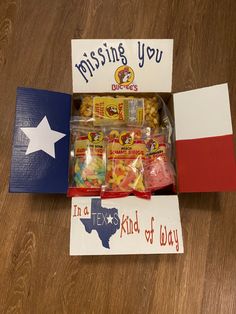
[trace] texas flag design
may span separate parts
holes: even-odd
[[[27,88],[18,88],[16,100],[16,116],[12,160],[10,182],[10,192],[27,192],[50,193],[66,193],[68,185],[68,168],[69,146],[69,126],[70,116],[71,96],[67,94]]]
[[[231,191],[236,190],[236,164],[235,160],[233,138],[228,89],[227,83],[210,87],[174,94],[174,107],[176,135],[176,148],[177,170],[178,188],[179,192],[208,192]]]

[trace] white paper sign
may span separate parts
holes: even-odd
[[[171,92],[172,78],[173,46],[173,39],[132,39],[128,40],[118,39],[104,39],[94,40],[88,39],[84,40],[76,39],[72,41],[72,63],[73,85],[73,93],[91,92],[123,92]]]
[[[132,197],[104,200],[99,198],[81,197],[72,198],[71,219],[70,255],[99,255],[132,254],[183,253],[183,247],[182,232],[179,211],[178,196],[153,196],[151,200],[146,200]]]

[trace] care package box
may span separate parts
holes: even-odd
[[[10,192],[47,193],[63,193],[72,196],[71,215],[70,255],[148,254],[167,253],[183,253],[182,232],[179,211],[178,194],[190,192],[209,192],[232,191],[236,189],[236,171],[228,88],[227,83],[184,92],[172,93],[173,40],[167,39],[124,40],[120,39],[76,40],[72,41],[72,59],[73,95],[29,88],[17,88],[16,114],[10,183]],[[97,194],[91,195],[77,196],[71,186],[69,161],[74,157],[70,147],[71,140],[70,123],[75,111],[81,112],[81,103],[77,101],[86,97],[133,97],[138,98],[153,97],[158,93],[174,116],[170,138],[174,160],[176,176],[174,189],[160,191],[148,199],[131,195],[124,197],[102,198]],[[119,107],[111,105],[108,112],[110,116],[119,115]],[[93,132],[89,133],[96,140],[96,125]],[[92,114],[87,107],[88,117]],[[150,122],[155,123],[155,118]]]

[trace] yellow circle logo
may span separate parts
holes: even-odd
[[[120,144],[125,146],[129,146],[133,144],[134,142],[134,138],[133,134],[132,134],[128,132],[125,131],[121,132],[119,139]]]
[[[158,151],[159,147],[158,141],[157,143],[156,141],[152,139],[147,143],[147,147],[150,154],[155,153]]]
[[[103,133],[101,132],[89,132],[88,134],[88,138],[91,143],[96,144],[102,141],[103,139]]]
[[[108,116],[106,117],[113,119],[111,118],[115,119],[117,118],[119,113],[118,110],[118,106],[115,104],[111,104],[113,105],[106,105],[105,110],[105,116]]]
[[[128,66],[121,66],[117,68],[115,72],[115,79],[118,84],[122,86],[127,86],[131,84],[133,82],[134,78],[134,72],[132,68]]]

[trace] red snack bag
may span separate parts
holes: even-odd
[[[148,138],[146,141],[147,151],[147,155],[145,165],[145,179],[146,187],[152,192],[172,186],[175,187],[175,174],[173,166],[170,160],[169,152],[170,146],[167,142],[166,134],[162,133]]]
[[[102,189],[101,198],[111,198],[127,196],[131,194],[144,198],[150,198],[151,193],[147,192],[144,181],[144,164],[146,152],[146,147],[144,139],[142,137],[140,129],[123,129],[119,130],[112,130],[108,136],[107,145],[107,158],[106,169],[105,184]]]

